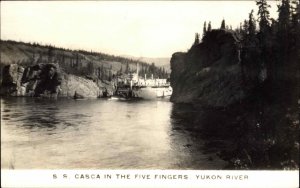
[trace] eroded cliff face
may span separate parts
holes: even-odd
[[[298,59],[298,53],[291,48],[289,57],[287,61],[275,61],[276,55],[274,46],[269,48],[270,52],[262,52],[259,39],[253,41],[249,44],[243,40],[241,53],[239,43],[234,33],[222,30],[215,30],[206,33],[202,43],[195,45],[186,53],[174,53],[171,60],[171,85],[173,89],[171,100],[176,103],[193,103],[191,110],[187,115],[188,129],[197,129],[204,137],[224,139],[231,143],[221,151],[219,156],[229,162],[229,168],[238,169],[299,169],[299,144],[297,134],[299,130],[299,82],[297,78],[296,63]],[[175,104],[174,107],[178,106],[186,104]],[[275,67],[274,63],[279,63]]]
[[[96,98],[102,95],[102,91],[98,86],[96,83],[91,80],[80,77],[73,75],[72,75],[68,74],[70,75],[65,75],[65,79],[63,81],[61,85],[61,89],[60,96],[65,96],[70,97],[74,96],[75,92],[81,96],[85,98]]]
[[[171,62],[171,85],[173,88],[173,93],[171,99],[171,101],[178,103],[197,103],[204,106],[221,107],[236,103],[245,97],[242,87],[241,65],[240,58],[240,54],[238,44],[238,40],[233,33],[223,30],[213,30],[207,33],[203,39],[202,43],[192,46],[190,50],[187,53],[177,52],[172,55]]]
[[[74,75],[70,75],[63,72],[57,64],[52,64],[38,64],[33,66],[29,66],[25,68],[19,65],[15,64],[8,65],[4,67],[3,72],[3,78],[1,88],[1,95],[12,96],[21,96],[44,97],[74,97],[75,92],[85,98],[96,98],[101,95],[101,91],[97,84],[91,80],[80,77]]]

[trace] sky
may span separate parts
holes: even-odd
[[[257,7],[255,1],[111,1],[27,1],[1,1],[1,40],[13,40],[27,42],[37,42],[41,44],[50,44],[60,47],[107,53],[114,55],[128,55],[138,57],[170,57],[174,52],[181,51],[185,51],[192,45],[196,31],[202,35],[202,30],[204,21],[211,21],[213,29],[220,27],[222,19],[225,19],[226,25],[230,25],[234,28],[238,27],[243,20],[248,18],[251,9],[254,9],[257,18]],[[278,1],[267,1],[271,6],[270,13],[272,18],[277,18],[277,7]]]

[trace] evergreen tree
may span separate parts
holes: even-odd
[[[251,12],[249,15],[248,28],[248,32],[249,36],[253,37],[254,36],[255,36],[256,27],[256,23],[254,18],[253,15],[254,11],[252,9]]]
[[[92,62],[88,62],[88,68],[87,66],[88,70],[89,75],[90,74],[94,74],[94,64]]]
[[[97,69],[97,76],[100,80],[101,76],[101,68],[99,66]]]
[[[62,54],[62,63],[65,64],[65,58],[66,60],[65,55],[65,54]]]
[[[162,78],[164,78],[165,80],[166,76],[166,72],[164,67],[162,67]]]
[[[297,27],[297,24],[299,27],[300,21],[300,0],[292,0],[291,3],[292,4],[291,9],[292,19],[292,23],[293,27]]]
[[[207,31],[210,32],[212,30],[211,26],[211,22],[209,20]]]
[[[207,31],[206,25],[206,21],[204,22],[203,31],[203,36],[205,36]]]
[[[290,18],[290,13],[291,15],[290,10],[290,4],[289,0],[282,0],[281,3],[281,5],[278,5],[278,13],[279,11],[278,21],[279,31],[284,33],[287,32],[288,28],[289,28]]]
[[[277,36],[277,41],[276,41],[278,46],[277,51],[278,49],[277,56],[278,56],[277,61],[279,61],[278,65],[277,66],[278,68],[284,71],[288,67],[284,64],[289,61],[288,59],[293,41],[290,39],[295,40],[296,38],[294,34],[293,36],[293,28],[291,23],[292,19],[292,14],[291,10],[293,11],[291,8],[289,0],[281,0],[281,5],[278,5],[278,13],[277,29],[277,33],[276,38]],[[283,76],[278,74],[275,76]],[[277,72],[279,72],[278,69]]]
[[[41,51],[39,54],[39,59],[38,57],[37,63],[42,63],[43,61],[43,53]]]
[[[153,74],[154,76],[155,72],[155,65],[153,61],[149,68],[150,75],[151,74]]]
[[[123,70],[122,69],[122,64],[119,71],[120,76],[121,75],[122,75]]]
[[[197,32],[195,35],[195,40],[193,45],[196,45],[200,43],[199,38],[199,34]]]
[[[127,62],[125,70],[125,72],[127,75],[130,71],[129,63]]]
[[[51,63],[53,61],[54,55],[54,48],[51,46],[49,46],[47,54],[48,56],[48,63]]]
[[[104,80],[105,76],[105,74],[104,76],[105,72],[103,64],[102,63],[100,70],[100,79],[103,80]]]
[[[244,20],[244,22],[242,28],[242,32],[241,33],[244,39],[248,34],[249,28],[249,24],[247,20]]]
[[[108,72],[108,81],[111,81],[112,79],[112,71],[110,69]]]
[[[259,18],[258,18],[260,29],[261,32],[264,33],[267,31],[270,25],[269,20],[270,22],[270,15],[268,9],[269,7],[270,9],[270,5],[267,4],[266,0],[257,0],[256,3],[258,6],[258,14]]]
[[[225,27],[225,20],[223,18],[220,29],[223,29],[224,31]]]
[[[76,61],[75,65],[76,63],[76,68],[78,68],[79,62],[79,56],[77,52],[76,55]]]

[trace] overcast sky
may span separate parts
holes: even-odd
[[[219,28],[221,24],[221,20],[224,18],[227,24],[236,29],[240,22],[247,18],[250,11],[254,8],[256,18],[257,10],[255,1],[193,1],[189,2],[169,1],[156,1],[152,2],[146,1],[126,1],[114,2],[102,1],[68,1],[40,2],[36,1],[32,2],[25,1],[19,2],[13,2],[1,1],[1,39],[29,42],[37,42],[43,44],[52,44],[59,47],[97,51],[117,55],[130,55],[138,57],[170,57],[175,51],[185,51],[193,44],[195,32],[202,33],[203,21],[212,21],[212,28]],[[277,18],[277,6],[278,2],[272,1],[267,2],[273,7],[270,9],[271,17]]]

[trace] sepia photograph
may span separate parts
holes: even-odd
[[[190,170],[195,179],[248,181],[249,175],[240,172],[266,171],[279,172],[299,172],[300,62],[300,0],[251,0],[247,1],[1,1],[0,87],[1,105],[1,171],[7,174],[24,170],[51,170],[50,181],[66,180],[71,176],[72,180],[81,179],[120,179],[181,181],[191,180]],[[110,174],[111,170],[129,171],[135,174]],[[237,173],[236,176],[212,173],[212,171]],[[70,174],[59,175],[56,170],[71,170]],[[11,183],[1,184],[1,187],[13,187]],[[147,170],[147,174],[138,174],[142,170]],[[92,170],[100,170],[104,174],[99,174]],[[91,170],[84,174],[80,170]],[[299,183],[298,177],[292,180]],[[14,177],[6,175],[12,181]]]

